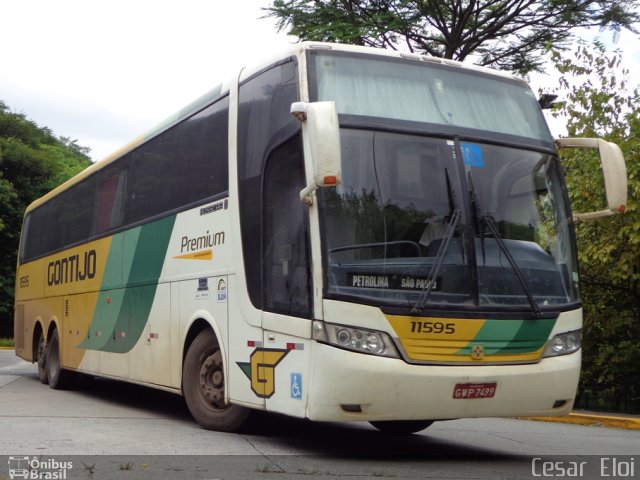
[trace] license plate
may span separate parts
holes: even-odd
[[[455,385],[453,393],[453,399],[469,399],[490,398],[494,398],[497,387],[497,382],[491,382],[489,383],[460,383]]]

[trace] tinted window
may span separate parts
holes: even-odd
[[[291,62],[272,68],[245,82],[240,88],[238,131],[238,166],[243,252],[248,291],[252,302],[257,308],[262,308],[261,239],[261,206],[262,177],[265,161],[270,151],[296,133],[299,128],[298,122],[290,113],[290,106],[298,97],[296,63]]]
[[[62,198],[63,206],[56,220],[59,224],[59,229],[54,229],[58,235],[61,243],[54,248],[59,248],[64,246],[81,242],[87,239],[91,232],[94,194],[96,182],[96,177],[92,176],[66,191]]]
[[[94,233],[101,233],[121,226],[123,222],[123,206],[125,198],[127,174],[128,156],[119,161],[100,172],[98,176],[98,184],[94,206]]]
[[[134,151],[132,155],[131,177],[128,189],[126,222],[131,223],[169,211],[228,190],[228,168],[227,163],[228,139],[228,97],[218,102],[154,138]]]
[[[172,212],[228,191],[228,96],[157,136],[31,212],[25,220],[21,260],[26,261],[57,251],[113,230],[169,212]]]
[[[175,157],[172,162],[170,190],[169,208],[174,208],[192,203],[204,198],[219,194],[228,190],[228,97],[211,106],[179,125],[176,132]]]
[[[263,213],[264,225],[263,229],[264,293],[264,310],[311,318],[311,275],[309,259],[310,251],[307,212],[307,207],[300,201],[299,194],[300,190],[305,187],[304,162],[302,151],[302,143],[299,135],[273,152],[268,161],[265,172],[263,204]]]
[[[24,228],[27,238],[23,240],[23,259],[31,259],[85,240],[90,235],[95,178],[91,177],[71,188],[59,196],[53,199],[32,212],[29,216],[28,228]]]
[[[166,135],[159,136],[133,152],[131,159],[131,172],[128,189],[128,194],[126,210],[126,223],[133,223],[159,214],[167,210],[168,189],[171,182],[171,166],[173,154],[169,140],[173,135],[171,131]]]

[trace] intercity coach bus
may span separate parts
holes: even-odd
[[[607,206],[583,219],[624,211],[626,199],[626,170],[620,148],[601,139],[552,139],[539,104],[527,84],[512,75],[438,58],[343,45],[301,43],[263,65],[243,70],[147,134],[73,178],[28,207],[24,217],[16,279],[15,330],[17,356],[37,363],[40,380],[60,389],[80,373],[127,381],[182,394],[193,417],[206,429],[237,430],[254,409],[321,421],[368,421],[384,432],[416,432],[439,419],[567,414],[572,407],[580,371],[582,319],[574,224],[581,214],[571,214],[558,148],[593,148],[599,151]]]

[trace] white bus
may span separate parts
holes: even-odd
[[[182,394],[194,418],[205,428],[232,431],[242,426],[253,408],[321,421],[368,421],[384,432],[414,432],[439,419],[567,414],[572,408],[579,376],[582,318],[573,222],[558,152],[558,147],[598,148],[603,167],[608,207],[587,217],[623,211],[626,200],[626,172],[620,148],[598,139],[553,141],[535,97],[524,81],[504,73],[435,58],[349,46],[302,42],[266,64],[242,71],[140,139],[88,169],[29,206],[24,219],[17,270],[15,317],[16,353],[38,364],[41,381],[59,389],[79,373],[133,382]]]

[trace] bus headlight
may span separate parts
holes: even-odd
[[[575,352],[581,348],[581,330],[576,330],[574,331],[568,332],[556,335],[548,342],[546,347],[544,357],[549,357],[569,354]]]
[[[313,321],[313,339],[349,350],[374,355],[395,358],[399,358],[399,355],[389,335],[384,332],[328,323],[320,321]]]

